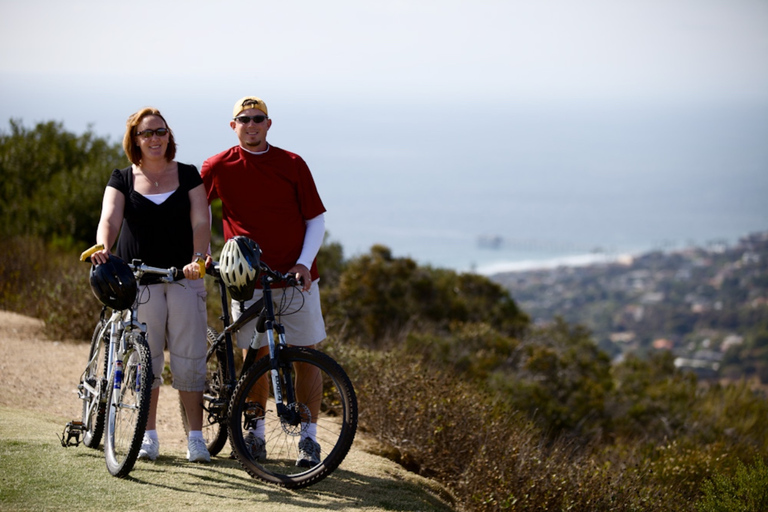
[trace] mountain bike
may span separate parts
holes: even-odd
[[[138,293],[130,308],[120,310],[112,309],[111,315],[107,317],[108,306],[104,305],[92,336],[88,362],[78,385],[78,396],[82,401],[82,420],[68,423],[61,437],[62,446],[79,445],[81,434],[83,444],[91,448],[98,449],[106,426],[104,449],[106,463],[109,473],[117,477],[125,477],[130,473],[136,461],[141,445],[149,412],[151,388],[154,376],[152,368],[150,351],[146,339],[146,324],[137,320],[138,307],[141,293]],[[136,259],[128,265],[138,283],[143,276],[151,276],[158,282],[172,282],[183,277],[183,273],[172,267],[167,269],[148,266]],[[103,247],[96,245],[81,254],[81,261],[90,261],[90,255]]]
[[[347,455],[355,436],[357,425],[357,399],[352,383],[340,365],[325,353],[309,348],[288,346],[283,325],[278,320],[283,304],[276,306],[272,299],[272,286],[279,283],[295,288],[299,284],[294,275],[274,271],[261,261],[259,278],[263,291],[263,297],[244,311],[236,321],[231,322],[226,287],[221,278],[219,263],[214,261],[205,274],[215,279],[221,293],[223,331],[219,334],[213,327],[208,327],[208,371],[204,402],[203,434],[212,457],[220,452],[229,438],[235,456],[246,471],[254,478],[283,487],[297,489],[317,483],[335,470]],[[297,466],[298,442],[303,429],[302,423],[317,422],[317,441],[321,446],[320,463],[311,467]],[[257,319],[257,328],[239,374],[235,366],[232,335],[252,319]],[[252,456],[246,445],[245,436],[256,421],[265,421],[266,459],[258,460]],[[318,368],[320,377],[310,393],[298,399],[295,378],[295,364],[304,364]],[[267,403],[262,405],[249,401],[251,390],[259,383],[269,388]],[[258,332],[267,334],[269,354],[256,362],[256,338]],[[320,403],[319,414],[313,418],[308,404],[314,400]],[[182,404],[181,413],[187,431],[186,415]],[[296,291],[296,297],[301,297],[301,291]]]

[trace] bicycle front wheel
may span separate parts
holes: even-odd
[[[127,342],[126,352],[118,354],[119,369],[117,361],[112,376],[108,400],[107,425],[107,434],[105,444],[105,456],[108,469],[111,474],[118,477],[126,477],[132,469],[138,456],[146,426],[150,404],[153,375],[149,348],[144,335],[137,335]]]
[[[216,330],[209,326],[207,332],[208,349],[207,354],[207,368],[205,388],[203,395],[203,422],[202,433],[210,455],[215,456],[223,449],[227,440],[227,432],[226,423],[229,397],[225,389],[225,379],[226,371],[225,366],[226,354],[223,345],[216,346],[217,334]],[[189,424],[184,403],[179,399],[181,417],[185,432],[189,435]]]
[[[82,411],[82,422],[85,427],[83,442],[85,446],[92,448],[98,448],[103,434],[105,420],[106,398],[106,375],[108,360],[109,333],[104,330],[107,321],[103,319],[97,323],[93,333],[90,347],[88,363],[79,386],[79,393],[83,402]]]
[[[239,462],[252,477],[283,487],[297,489],[317,483],[333,472],[345,458],[353,442],[357,426],[357,400],[352,384],[343,369],[329,356],[316,350],[298,347],[287,347],[280,351],[278,369],[283,395],[287,395],[288,387],[293,387],[296,365],[313,368],[320,373],[313,386],[305,386],[302,395],[294,403],[276,404],[272,387],[269,357],[260,358],[241,378],[231,399],[228,424],[230,439]],[[316,441],[320,446],[319,463],[308,464],[300,458],[298,446],[307,423],[316,423]],[[264,421],[266,455],[256,456],[249,451],[245,437],[258,421]],[[255,402],[253,397],[261,386],[268,395],[263,407]],[[310,411],[311,407],[319,410],[314,419]]]

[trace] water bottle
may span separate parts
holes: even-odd
[[[115,364],[114,390],[119,390],[121,386],[122,382],[123,374],[123,366],[122,362],[119,358]]]

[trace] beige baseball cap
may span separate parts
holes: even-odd
[[[246,110],[253,108],[260,110],[266,115],[268,116],[268,112],[267,107],[263,100],[257,97],[253,96],[247,96],[242,98],[236,102],[233,111],[233,118],[237,117],[240,113]]]

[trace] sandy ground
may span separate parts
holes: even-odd
[[[89,342],[62,342],[47,340],[43,333],[43,321],[0,310],[0,406],[34,410],[62,417],[62,430],[68,421],[80,419],[82,403],[77,397],[77,385],[88,357]],[[167,384],[161,388],[158,410],[157,428],[162,452],[186,452],[186,441],[178,405],[178,393]]]
[[[42,321],[0,310],[0,407],[38,411],[47,415],[61,418],[61,428],[50,432],[51,439],[61,434],[67,422],[80,419],[82,405],[78,398],[76,388],[89,353],[89,342],[59,342],[45,339]],[[355,481],[364,483],[363,488],[375,484],[382,487],[374,497],[364,498],[371,506],[365,506],[365,510],[392,510],[399,499],[416,499],[415,503],[437,503],[429,495],[449,496],[440,486],[407,471],[389,460],[371,454],[368,449],[373,441],[358,433],[355,444],[341,467],[351,474],[357,474]],[[161,389],[158,411],[158,430],[161,454],[186,455],[186,441],[178,405],[178,393],[166,384]],[[325,491],[314,496],[311,508],[330,510],[338,509],[339,503],[334,501],[334,492]],[[266,500],[257,504],[258,510],[293,510],[298,507],[287,507],[282,500]],[[302,500],[299,508],[304,509],[308,502]],[[397,492],[399,497],[389,496],[386,492]],[[387,504],[383,509],[378,506],[379,501]],[[410,503],[407,510],[417,510]],[[411,482],[424,491],[415,490]],[[353,506],[343,510],[359,510]],[[341,495],[350,491],[342,490]],[[219,456],[226,456],[223,451]]]

